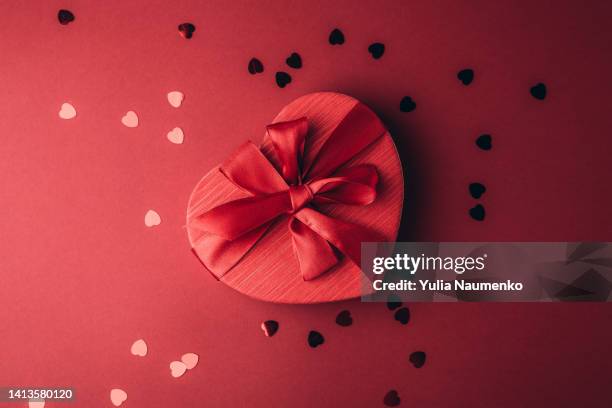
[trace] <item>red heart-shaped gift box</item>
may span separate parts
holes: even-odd
[[[213,169],[201,179],[193,191],[189,200],[187,212],[187,229],[189,240],[194,252],[208,269],[222,282],[242,293],[261,300],[282,303],[314,303],[334,301],[357,297],[363,294],[361,269],[354,257],[344,256],[337,246],[330,245],[338,259],[334,266],[316,278],[306,280],[300,271],[299,253],[294,247],[295,238],[287,225],[293,214],[283,214],[275,218],[239,260],[229,268],[220,272],[211,266],[211,234],[203,229],[201,219],[203,214],[225,203],[255,195],[231,182],[221,165]],[[307,118],[307,135],[301,149],[306,152],[319,150],[337,130],[342,122],[346,123],[357,110],[376,121],[381,133],[334,172],[332,176],[345,172],[356,166],[375,168],[378,177],[375,186],[375,198],[366,205],[347,205],[343,203],[316,203],[316,210],[332,219],[357,225],[371,232],[381,241],[393,241],[396,237],[400,220],[404,194],[402,169],[400,160],[392,138],[373,113],[356,99],[342,94],[327,92],[304,95],[283,108],[271,123],[276,124]],[[279,160],[273,139],[268,131],[259,150],[279,173],[285,171]],[[351,134],[345,132],[344,143],[351,150]],[[361,128],[358,124],[354,144],[359,143],[357,134]],[[227,216],[223,211],[216,211],[220,218]],[[216,258],[223,258],[223,251],[217,251]],[[252,178],[257,179],[253,174],[246,174]],[[295,199],[291,196],[292,205]]]

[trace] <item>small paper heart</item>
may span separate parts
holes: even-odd
[[[39,401],[29,400],[28,405],[29,408],[44,408],[45,404],[45,401]]]
[[[336,318],[336,322],[339,326],[346,327],[351,326],[353,322],[353,320],[350,311],[346,310],[343,310],[338,314]]]
[[[262,73],[264,71],[264,67],[262,63],[259,59],[255,58],[253,58],[249,61],[247,69],[250,74],[254,75],[258,73]]]
[[[167,139],[171,142],[175,144],[182,144],[184,140],[184,134],[181,128],[177,127],[176,127],[167,133]]]
[[[268,320],[262,323],[261,324],[261,328],[264,332],[264,333],[267,337],[271,337],[275,335],[279,328],[279,324],[277,321],[273,320]]]
[[[276,82],[279,87],[283,88],[290,83],[291,83],[292,78],[291,77],[288,73],[282,71],[278,71],[275,75]]]
[[[175,108],[179,108],[181,105],[184,98],[184,94],[182,92],[178,91],[172,91],[167,94],[167,97],[169,104]]]
[[[144,222],[147,227],[151,227],[159,225],[161,222],[161,218],[157,212],[153,210],[148,210],[146,214],[145,215]]]
[[[394,319],[404,325],[408,324],[410,320],[410,312],[408,308],[404,307],[402,308],[397,310],[394,315]]]
[[[188,370],[193,369],[197,364],[199,360],[199,356],[197,354],[193,353],[185,353],[181,358],[182,364],[183,362]]]
[[[330,33],[329,38],[329,43],[332,45],[342,45],[345,41],[344,34],[343,36],[343,32],[336,28]]]
[[[129,111],[122,117],[121,122],[127,127],[134,128],[138,126],[139,122],[137,114],[133,111]]]
[[[546,85],[542,83],[539,83],[530,88],[530,92],[533,97],[539,100],[541,100],[545,99],[547,94],[547,90]]]
[[[470,183],[468,189],[470,194],[473,198],[478,199],[486,192],[486,188],[483,184],[478,182],[473,182],[475,183]]]
[[[473,70],[468,68],[469,69],[464,69],[460,71],[457,73],[457,77],[463,84],[464,85],[470,85],[474,78],[474,72]]]
[[[308,343],[310,347],[315,348],[324,343],[324,338],[322,334],[320,332],[316,331],[310,331],[308,337]]]
[[[397,391],[395,390],[390,390],[385,396],[383,401],[386,406],[393,407],[397,406],[400,404],[401,400]]]
[[[127,400],[128,396],[126,392],[121,389],[112,389],[110,392],[110,399],[113,404],[114,405],[118,407],[118,406],[122,405],[123,402]]]
[[[170,368],[172,377],[177,378],[181,377],[186,371],[187,370],[187,366],[183,362],[179,361],[172,361],[170,364]]]
[[[76,109],[69,103],[63,103],[59,112],[59,117],[66,120],[74,118],[76,115]]]
[[[426,361],[426,353],[422,351],[417,351],[412,353],[411,353],[409,357],[409,361],[412,363],[415,368],[422,368]]]
[[[143,357],[147,355],[148,349],[146,342],[142,339],[138,339],[140,340],[135,341],[131,347],[131,353],[136,356],[140,356]]]
[[[368,52],[371,54],[374,59],[380,59],[383,55],[385,51],[385,45],[382,43],[375,42],[377,43],[372,43],[368,48]]]
[[[191,39],[196,29],[195,25],[191,23],[183,23],[178,26],[178,28],[179,32],[182,37],[186,39]]]

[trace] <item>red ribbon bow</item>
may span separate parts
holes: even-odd
[[[367,205],[375,200],[378,174],[374,165],[364,164],[340,168],[387,131],[375,114],[359,102],[343,119],[320,148],[307,147],[308,122],[306,118],[268,125],[267,136],[272,143],[280,169],[276,168],[251,141],[246,143],[219,168],[225,177],[252,196],[224,203],[198,216],[195,222],[205,231],[203,245],[206,250],[201,260],[213,274],[219,278],[232,268],[256,243],[278,217],[287,214],[295,252],[304,281],[314,279],[338,263],[333,246],[359,266],[360,260],[361,242],[379,241],[376,233],[358,225],[327,216],[313,208],[318,204]]]

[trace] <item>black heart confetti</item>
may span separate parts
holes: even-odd
[[[483,221],[485,218],[485,208],[480,204],[478,204],[469,210],[469,214],[474,220],[479,221]]]
[[[383,402],[386,406],[393,407],[397,406],[399,405],[401,401],[397,391],[395,390],[390,390],[385,396],[383,400]]]
[[[350,311],[346,310],[342,310],[337,316],[336,319],[336,323],[341,326],[344,327],[352,326],[353,320],[351,316]]]
[[[256,73],[261,73],[264,71],[264,67],[262,63],[259,59],[255,58],[253,58],[249,61],[248,66],[248,72],[253,75],[258,74]]]
[[[416,104],[412,99],[412,98],[408,96],[404,96],[400,102],[400,111],[405,112],[411,112],[416,109]]]
[[[279,324],[277,321],[273,320],[267,320],[261,324],[261,327],[267,337],[271,337],[275,335],[279,328]]]
[[[378,59],[382,57],[385,51],[385,45],[381,43],[373,43],[368,47],[368,51],[372,56],[374,59]]]
[[[345,41],[344,34],[337,28],[333,30],[332,31],[329,36],[329,43],[332,45],[342,45]]]
[[[281,71],[280,71],[275,74],[276,83],[280,88],[284,88],[286,85],[290,83],[292,79],[290,75],[288,73]]]
[[[492,146],[492,139],[491,135],[487,134],[483,134],[478,137],[475,142],[477,146],[481,149],[486,151],[491,150]]]
[[[481,183],[476,182],[469,184],[469,192],[472,197],[476,199],[480,198],[486,191],[486,187]]]
[[[290,67],[296,69],[298,69],[302,67],[302,61],[301,56],[297,53],[293,52],[286,60],[286,64]]]
[[[75,20],[75,16],[74,15],[71,11],[63,9],[60,9],[57,16],[59,23],[63,25],[66,25]]]
[[[183,23],[178,26],[178,30],[181,36],[186,39],[191,39],[196,29],[195,25],[191,23]]]
[[[422,368],[426,361],[426,353],[422,351],[417,351],[412,353],[411,353],[409,357],[409,361],[412,363],[415,368]]]
[[[539,83],[534,86],[530,88],[530,92],[533,97],[539,100],[541,100],[545,99],[547,94],[547,89],[544,83]]]
[[[463,84],[464,85],[470,85],[474,78],[474,71],[471,69],[463,69],[457,73],[457,77]]]
[[[404,325],[408,324],[410,320],[410,312],[408,308],[404,307],[404,308],[399,309],[395,312],[394,317],[394,319]]]
[[[308,343],[310,347],[315,348],[324,343],[324,338],[322,334],[316,331],[310,331],[308,337]]]

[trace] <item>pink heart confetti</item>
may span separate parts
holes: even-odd
[[[138,126],[139,122],[137,114],[133,111],[129,111],[122,117],[121,121],[125,126],[130,128],[134,128]]]
[[[154,210],[148,210],[144,218],[144,222],[147,227],[153,227],[159,225],[161,222],[161,218],[158,213]]]
[[[37,401],[29,400],[28,405],[29,408],[44,408],[45,404],[45,401]]]
[[[126,392],[124,390],[120,389],[112,389],[110,392],[110,399],[113,405],[118,406],[122,405],[123,402],[127,400],[128,396]]]
[[[148,348],[146,342],[142,339],[138,339],[140,340],[135,341],[131,347],[131,353],[136,356],[140,356],[142,357],[146,356],[148,352]]]
[[[172,361],[170,364],[170,368],[172,377],[177,378],[181,377],[186,371],[187,370],[187,366],[183,362],[179,361]]]
[[[60,118],[68,120],[73,118],[76,117],[77,112],[73,105],[69,103],[63,103],[60,110],[58,114]]]
[[[184,98],[184,94],[182,92],[178,91],[172,91],[167,94],[167,98],[170,105],[176,108],[180,107]]]
[[[185,365],[188,370],[192,369],[197,365],[199,360],[199,356],[197,354],[193,353],[185,353],[181,358],[181,360]]]
[[[184,134],[181,128],[177,127],[174,128],[174,129],[167,133],[167,139],[171,142],[175,144],[182,144],[184,140]]]

